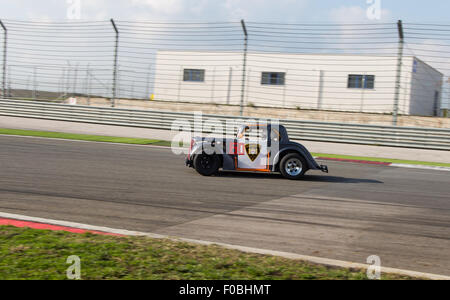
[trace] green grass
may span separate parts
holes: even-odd
[[[81,134],[74,134],[54,132],[8,129],[0,129],[0,134],[6,135],[29,136],[64,139],[71,140],[78,140],[100,142],[106,142],[128,144],[148,145],[171,146],[171,142],[167,141],[147,139],[104,136],[89,135]],[[450,167],[450,163],[425,162],[421,161],[403,160],[384,158],[363,157],[343,155],[326,154],[318,153],[312,153],[313,156],[328,158],[348,159],[357,160],[393,163],[419,165],[430,166]]]
[[[89,234],[77,234],[0,226],[0,280],[30,279],[37,280],[66,280],[66,271],[69,266],[66,262],[68,257],[74,255],[79,256],[81,260],[81,278],[87,280],[109,279],[150,280],[341,280],[363,280],[367,278],[364,270],[353,270],[329,267],[276,257],[245,253],[216,246],[207,246],[141,237],[124,237],[100,236]],[[397,280],[412,279],[405,276],[388,274],[384,274],[382,279]]]
[[[40,137],[73,140],[91,141],[98,142],[120,143],[125,144],[152,145],[169,146],[172,144],[170,142],[158,140],[135,138],[128,138],[120,137],[102,136],[92,135],[78,134],[62,133],[56,132],[36,131],[28,130],[6,129],[0,129],[0,134],[6,135],[27,136]]]

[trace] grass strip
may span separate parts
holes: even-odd
[[[164,146],[170,147],[172,142],[168,141],[137,138],[130,138],[118,137],[76,134],[53,132],[27,130],[7,129],[0,129],[0,134],[7,135],[28,136],[74,140],[78,140],[100,142],[120,143],[125,144],[151,145]],[[312,153],[313,156],[319,157],[356,160],[380,162],[404,164],[429,166],[450,167],[450,163],[427,162],[410,160],[403,160],[384,158],[362,157],[357,156],[341,155],[317,153]]]
[[[367,280],[366,271],[330,267],[277,257],[245,253],[216,246],[206,246],[168,240],[161,240],[144,237],[120,237],[37,230],[7,226],[0,226],[0,280],[28,279],[33,280],[66,280],[66,272],[70,265],[66,263],[68,257],[75,255],[81,258],[81,277],[85,280],[121,279],[138,280]],[[404,280],[413,279],[406,276],[389,274],[383,274],[382,279],[389,280]]]
[[[151,145],[170,146],[172,143],[164,141],[148,139],[138,138],[127,138],[121,137],[103,136],[80,134],[76,134],[55,132],[39,131],[28,130],[6,129],[0,129],[0,134],[6,135],[27,136],[62,139],[87,141],[116,143],[127,144],[147,145]]]

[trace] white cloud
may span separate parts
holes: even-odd
[[[49,22],[53,20],[52,19],[49,15],[40,13],[37,13],[29,11],[27,12],[26,13],[27,19],[35,21]]]
[[[341,24],[350,23],[362,23],[375,22],[369,19],[367,13],[368,7],[364,8],[360,6],[343,6],[338,8],[331,10],[330,15],[331,20],[335,22]],[[388,22],[392,20],[392,14],[389,10],[383,9],[381,11],[381,18],[377,21]]]
[[[112,17],[117,19],[128,20],[145,19],[159,21],[200,21],[204,22],[211,21],[237,21],[244,18],[250,21],[282,21],[291,22],[300,21],[305,16],[307,5],[313,1],[309,0],[191,0],[81,0],[81,16],[83,20],[106,20]],[[44,15],[53,20],[66,20],[68,5],[67,0],[43,0],[39,1],[23,0],[7,1],[11,2],[4,5],[0,15],[4,19],[40,18]]]
[[[175,15],[180,13],[184,9],[184,5],[186,1],[180,0],[132,0],[131,2],[133,6],[143,7],[149,9],[151,13],[161,13],[167,15]]]
[[[331,10],[329,14],[331,23],[340,25],[340,30],[337,32],[335,37],[331,38],[335,42],[340,40],[341,44],[337,45],[336,48],[345,49],[347,53],[376,54],[386,54],[394,56],[396,55],[397,42],[392,40],[390,32],[393,32],[391,30],[381,29],[389,26],[389,25],[371,28],[371,31],[362,31],[360,30],[368,27],[358,25],[361,24],[392,23],[392,29],[396,30],[397,28],[394,21],[392,18],[392,14],[389,10],[383,9],[381,11],[379,20],[373,20],[369,18],[368,13],[369,6],[365,7],[357,6],[342,6]],[[385,42],[386,43],[377,45],[373,49],[369,49],[372,42],[374,42],[370,37],[382,37],[384,33],[386,37]],[[353,47],[349,46],[349,42],[355,43]],[[356,48],[365,49],[355,51],[352,47]],[[377,40],[377,42],[382,42],[382,40]]]
[[[310,1],[308,0],[280,0],[276,1],[270,0],[226,0],[222,2],[222,7],[224,10],[224,14],[227,19],[236,20],[240,19],[257,20],[280,20],[281,17],[284,21],[297,19],[301,14],[303,10]]]
[[[204,12],[208,5],[208,0],[194,0],[194,1],[190,7],[189,6],[189,11],[196,15],[198,15]]]

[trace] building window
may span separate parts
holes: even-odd
[[[184,69],[184,79],[182,79],[186,82],[204,82],[205,80],[205,70],[201,69]]]
[[[285,73],[277,72],[264,72],[262,73],[262,77],[261,84],[264,85],[285,85]]]
[[[375,76],[373,75],[349,75],[348,78],[348,88],[363,89],[374,89],[375,85]]]

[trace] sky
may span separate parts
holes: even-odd
[[[237,21],[244,19],[248,22],[307,23],[355,24],[364,23],[393,23],[400,19],[407,23],[433,23],[449,24],[450,1],[438,0],[397,0],[393,1],[383,0],[38,0],[0,0],[0,20],[64,21],[75,18],[90,21],[105,21],[113,18],[119,21],[185,22],[222,22]],[[420,51],[417,55],[424,54],[424,49],[435,55],[445,56],[446,61],[434,65],[438,68],[446,68],[445,75],[450,76],[450,61],[445,53],[449,48],[448,41],[430,39],[414,47]],[[450,106],[450,92],[445,97],[448,103],[444,105]]]
[[[63,20],[67,18],[67,13],[73,2],[80,1],[80,17],[85,20],[106,20],[112,17],[124,20],[150,20],[167,21],[171,20],[194,21],[235,21],[243,18],[249,21],[316,22],[353,22],[368,21],[367,10],[371,5],[380,5],[382,13],[379,22],[388,22],[400,19],[411,22],[449,22],[448,11],[450,11],[450,1],[438,0],[397,0],[393,1],[381,0],[259,0],[113,0],[0,0],[1,9],[0,14],[0,19],[33,20]]]

